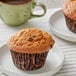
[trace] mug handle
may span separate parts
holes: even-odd
[[[31,13],[31,18],[35,18],[44,16],[46,13],[46,8],[44,4],[40,3],[33,2],[33,9],[35,6],[39,6],[44,10],[43,14],[39,15],[38,15]]]

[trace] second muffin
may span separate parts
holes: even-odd
[[[28,29],[24,29],[20,31],[11,37],[8,42],[8,46],[11,52],[12,58],[15,66],[20,69],[25,70],[35,70],[41,68],[45,63],[46,59],[49,49],[51,49],[53,46],[55,41],[52,39],[51,35],[50,35],[46,32],[42,31],[38,29],[32,28],[26,28]]]
[[[66,23],[70,31],[74,32],[75,34],[76,32],[76,0],[67,0],[63,5],[63,12],[65,17]]]

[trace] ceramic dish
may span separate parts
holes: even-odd
[[[60,70],[63,64],[64,60],[64,56],[63,52],[59,47],[55,46],[51,49],[48,56],[45,64],[41,69],[34,71],[23,71],[16,68],[13,64],[9,49],[8,48],[6,44],[0,47],[0,70],[8,75],[13,76],[50,76],[54,74]]]
[[[65,18],[61,9],[56,11],[51,15],[51,16],[49,20],[49,24],[50,28],[54,34],[61,38],[69,41],[76,42],[76,33],[71,32],[68,28],[65,21]]]

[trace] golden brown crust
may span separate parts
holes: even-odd
[[[69,18],[75,20],[76,20],[76,0],[67,0],[63,5],[63,11],[64,15],[65,15]]]
[[[48,49],[51,48],[55,41],[54,41],[50,35],[46,32],[42,31],[38,29],[32,28],[26,28],[28,29],[24,29],[14,35],[9,39],[8,43],[8,47],[12,50],[17,52],[28,53],[40,53],[46,51],[50,50]]]

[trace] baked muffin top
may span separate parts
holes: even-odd
[[[71,19],[76,20],[76,0],[67,0],[63,5],[63,11],[66,16]]]
[[[28,29],[23,29],[17,33],[15,34],[9,39],[7,44],[10,50],[23,53],[39,53],[47,51],[51,48],[52,48],[53,45],[55,41],[53,40],[51,35],[46,32],[40,30],[35,28],[26,28]]]

